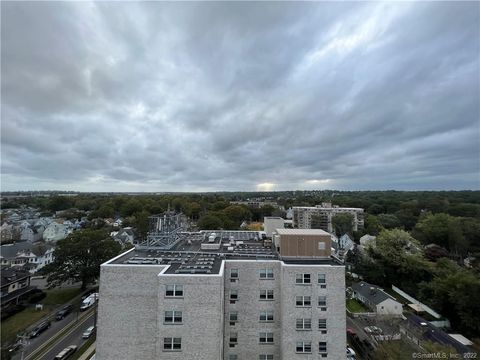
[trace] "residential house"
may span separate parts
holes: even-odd
[[[66,238],[69,233],[69,230],[62,224],[60,224],[56,222],[51,222],[53,223],[49,224],[43,233],[43,239],[48,242],[55,242]]]
[[[0,280],[1,290],[1,305],[2,307],[10,303],[17,302],[19,297],[33,290],[35,287],[30,286],[30,280],[31,274],[25,271],[2,267],[1,272]]]
[[[379,287],[362,281],[363,282],[356,283],[352,285],[353,293],[353,297],[360,301],[366,306],[379,315],[401,316],[403,311],[402,306],[398,301]]]
[[[54,257],[53,258],[54,247],[48,244],[39,243],[33,244],[26,242],[18,242],[20,243],[2,245],[1,248],[0,262],[2,266],[17,267],[22,267],[32,273],[34,273],[53,261]]]
[[[35,227],[28,227],[22,229],[20,235],[20,240],[22,241],[26,241],[30,243],[33,243],[41,240],[42,238],[43,232],[42,230],[40,234]]]
[[[348,234],[345,234],[339,238],[339,248],[345,251],[346,252],[354,248],[354,242]]]
[[[110,234],[114,240],[118,242],[120,245],[125,246],[128,244],[132,244],[134,243],[135,235],[133,230],[132,227],[126,227],[116,232],[113,232]]]

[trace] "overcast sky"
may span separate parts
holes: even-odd
[[[479,105],[480,87],[480,14],[478,2],[312,3],[225,3],[1,2],[1,190],[161,191],[273,190],[298,189],[479,189],[480,145]]]

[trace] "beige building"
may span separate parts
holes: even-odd
[[[344,267],[329,255],[330,246],[325,232],[295,229],[294,233],[279,232],[275,240],[281,251],[269,241],[260,241],[258,233],[217,231],[185,236],[171,250],[149,249],[132,249],[102,265],[101,270],[96,359],[100,360],[117,359],[255,360],[260,359],[288,360],[316,358],[345,359],[346,334],[345,287]]]
[[[333,233],[332,221],[333,217],[338,214],[345,213],[351,214],[353,218],[352,224],[354,232],[364,228],[364,209],[360,208],[347,208],[334,206],[330,203],[323,203],[314,207],[293,207],[293,226],[302,229],[322,229],[330,233]],[[339,236],[344,234],[338,234]]]

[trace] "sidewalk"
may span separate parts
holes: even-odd
[[[86,360],[91,358],[91,357],[95,352],[95,343],[94,343],[77,359],[80,360]]]

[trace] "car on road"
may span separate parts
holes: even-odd
[[[83,333],[82,336],[83,339],[87,339],[94,333],[95,329],[95,327],[93,326],[88,327]]]
[[[32,338],[39,336],[41,333],[48,329],[51,325],[50,321],[44,321],[34,328],[30,333],[29,337]]]
[[[68,314],[72,312],[73,308],[73,305],[66,305],[58,312],[57,312],[56,316],[56,320],[59,321],[65,318]]]
[[[351,348],[347,346],[346,348],[346,352],[347,358],[349,360],[355,360],[355,355],[356,355],[355,351]]]
[[[80,307],[80,311],[84,311],[93,306],[98,299],[99,298],[99,294],[97,293],[93,293],[84,299]]]
[[[59,353],[57,356],[55,356],[54,360],[62,360],[66,359],[72,355],[77,349],[77,346],[73,345],[70,345]]]
[[[381,334],[383,333],[382,329],[376,326],[368,326],[364,328],[365,332],[369,334]]]
[[[20,342],[18,342],[14,344],[9,347],[8,350],[11,353],[15,352],[20,349],[21,349],[22,345],[22,343]]]

